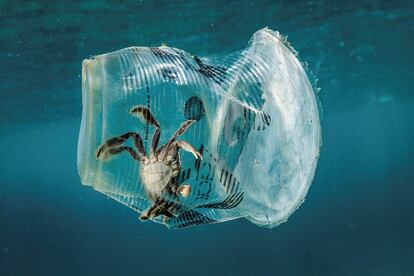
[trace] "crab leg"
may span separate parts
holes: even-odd
[[[148,107],[140,105],[139,105],[132,107],[130,111],[129,112],[130,114],[139,118],[145,123],[151,124],[155,127],[155,131],[152,142],[150,152],[150,154],[154,154],[157,148],[160,137],[160,126],[158,122],[153,115]]]
[[[132,132],[128,132],[120,136],[112,138],[108,140],[97,149],[96,154],[96,158],[99,159],[105,159],[109,156],[106,154],[111,153],[110,150],[111,149],[118,146],[122,144],[128,139],[131,137],[133,138],[133,142],[139,153],[139,154],[135,153],[135,156],[139,156],[140,158],[145,155],[145,151],[142,140],[139,134]]]
[[[138,154],[138,153],[134,151],[131,147],[125,146],[120,146],[118,147],[111,148],[107,151],[111,154],[114,155],[122,152],[126,150],[132,157],[134,159],[140,162],[141,158]]]
[[[170,139],[165,145],[165,150],[168,152],[171,145],[175,140],[178,136],[182,135],[188,128],[190,126],[195,122],[197,121],[193,120],[188,120],[181,124],[181,125],[178,129],[173,135]]]
[[[142,213],[139,218],[141,220],[145,220],[149,219],[154,211],[154,210],[158,208],[158,205],[157,204],[153,204],[149,209],[143,212]]]
[[[170,218],[173,216],[169,210],[168,209],[169,206],[167,202],[165,201],[161,201],[153,204],[148,210],[143,212],[140,217],[140,220],[145,220],[156,217],[160,215],[164,215],[168,218]]]
[[[185,141],[179,140],[181,141],[177,141],[170,147],[172,148],[176,148],[174,147],[180,148],[184,150],[193,154],[196,159],[198,159],[202,160],[202,155],[197,151],[196,150],[192,145]]]

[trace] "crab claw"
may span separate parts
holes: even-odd
[[[202,160],[203,159],[201,153],[197,151],[195,153],[195,158],[198,159]]]
[[[177,145],[184,150],[193,154],[196,159],[198,159],[202,160],[202,155],[197,151],[196,151],[192,145],[184,141],[177,141]]]
[[[188,197],[191,191],[191,186],[187,184],[183,184],[179,186],[178,190],[179,194],[184,197]]]

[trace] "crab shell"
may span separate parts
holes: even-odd
[[[160,160],[155,157],[150,158],[144,158],[143,162],[141,162],[140,176],[146,190],[149,196],[153,199],[158,197],[162,197],[163,194],[173,177],[177,176],[179,172],[178,166],[176,162],[171,163]]]

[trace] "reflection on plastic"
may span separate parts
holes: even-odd
[[[166,225],[171,228],[181,228],[195,225],[217,223],[238,218],[245,218],[260,226],[273,227],[285,221],[303,201],[314,176],[320,147],[320,127],[318,109],[315,95],[306,73],[293,50],[278,33],[266,28],[255,33],[245,49],[216,60],[202,59],[175,48],[163,47],[131,47],[84,61],[82,71],[83,109],[78,148],[78,169],[82,182],[137,211],[142,219],[149,219]]]

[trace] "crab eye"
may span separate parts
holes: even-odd
[[[200,58],[178,49],[166,47],[131,47],[104,55],[99,55],[83,64],[82,84],[84,104],[78,150],[78,168],[82,183],[88,185],[141,213],[141,218],[166,224],[173,229],[202,224],[215,223],[241,218],[245,218],[260,226],[273,227],[285,221],[303,202],[313,178],[319,154],[321,136],[317,100],[311,83],[294,50],[280,34],[268,29],[262,29],[255,33],[244,50],[220,57]],[[132,115],[146,123],[141,124]]]

